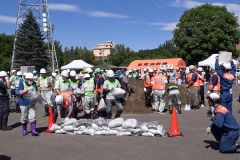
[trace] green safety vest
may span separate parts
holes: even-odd
[[[79,82],[79,80],[73,81],[71,79],[69,80],[70,82],[70,86],[73,87],[74,87],[78,88]]]
[[[70,89],[71,85],[70,87],[70,81],[69,80],[65,81],[64,82],[61,78],[59,81],[60,82],[59,85],[60,85],[59,88],[60,91],[63,91],[62,89],[64,88],[61,86],[66,85],[67,85],[68,89],[67,87],[67,90],[63,90],[66,91],[70,91],[71,87]]]
[[[84,95],[87,96],[93,96],[94,94],[94,83],[91,79],[89,80],[84,82],[83,86],[84,88]]]
[[[117,88],[119,84],[118,80],[113,81],[115,82],[109,82],[111,81],[107,80],[107,88],[109,89],[113,88]],[[108,95],[109,96],[113,96],[113,94],[109,92]]]
[[[28,93],[27,93],[23,95],[23,99],[29,99],[30,98]],[[29,88],[30,87],[32,86],[28,86],[23,80],[24,90]]]
[[[40,76],[39,81],[40,89],[44,89],[42,90],[46,89],[44,90],[49,89],[48,82],[48,77],[45,78],[41,77]]]
[[[178,86],[175,85],[171,85],[171,87],[170,85],[168,89],[170,90],[174,89],[178,89]]]

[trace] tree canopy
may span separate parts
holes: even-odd
[[[201,6],[185,11],[181,17],[177,27],[174,32],[174,36],[173,40],[177,47],[177,51],[179,56],[186,60],[189,64],[193,64],[208,57],[212,54],[217,53],[224,50],[232,52],[235,57],[239,54],[236,49],[236,44],[240,43],[239,42],[240,36],[239,26],[237,21],[237,17],[234,14],[227,11],[226,7],[215,6],[210,4],[206,4]]]

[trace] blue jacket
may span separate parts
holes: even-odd
[[[226,132],[232,130],[237,130],[239,129],[239,125],[235,118],[234,117],[224,106],[220,105],[216,108],[216,116],[212,118],[212,122],[213,122],[212,124]]]
[[[220,78],[220,87],[222,91],[227,91],[231,89],[234,81],[234,78],[233,80],[231,79],[226,78],[226,76],[224,76],[224,74],[222,70],[219,65],[219,61],[217,58],[215,64],[215,69],[217,73]],[[234,66],[233,62],[231,62],[232,70],[231,68],[230,74],[234,75],[232,76],[235,77],[236,69],[235,64]]]

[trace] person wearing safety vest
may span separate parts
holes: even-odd
[[[154,75],[154,71],[153,69],[149,69],[148,73],[149,74],[145,76],[144,79],[144,84],[145,100],[145,107],[149,107],[147,108],[151,107],[152,95],[151,97],[152,89],[152,84],[151,82],[154,76],[153,73]]]
[[[31,130],[32,136],[38,136],[39,133],[36,130],[36,113],[35,104],[31,104],[30,100],[30,96],[31,92],[36,91],[36,86],[34,80],[34,75],[31,73],[26,73],[25,80],[21,80],[19,84],[19,92],[20,96],[19,101],[21,112],[21,117],[22,131],[22,135],[25,136],[27,135],[27,125],[30,121],[31,126]]]
[[[73,69],[70,73],[70,80],[69,78],[71,88],[73,93],[75,97],[75,99],[76,101],[73,101],[73,118],[76,118],[77,120],[77,117],[79,110],[77,101],[78,102],[81,100],[80,94],[79,96],[80,91],[78,93],[78,90],[80,90],[80,81],[78,80],[76,76],[77,76],[75,69],[74,71]]]
[[[215,111],[214,115],[211,120],[212,122],[206,130],[208,134],[209,133],[211,132],[217,141],[220,142],[219,148],[219,152],[224,153],[235,153],[240,148],[238,143],[236,143],[239,137],[239,124],[232,114],[231,113],[226,107],[226,106],[220,104],[220,97],[219,93],[212,92],[214,93],[210,93],[209,98],[213,106],[215,107]]]
[[[34,70],[33,69],[34,81],[37,82],[38,78],[37,72],[38,71]]]
[[[84,79],[85,81],[82,85],[81,92],[84,96],[84,102],[83,100],[85,115],[87,118],[93,118],[94,110],[94,101],[95,87],[94,82],[91,78],[89,74],[88,73],[84,75]]]
[[[95,86],[96,90],[96,95],[97,93],[96,97],[98,104],[101,98],[102,96],[103,98],[103,85],[105,80],[104,79],[102,75],[102,72],[100,68],[96,68],[94,72],[95,73],[96,83],[96,88]]]
[[[16,112],[19,113],[20,112],[19,99],[19,91],[18,90],[20,81],[22,80],[22,73],[23,72],[19,71],[18,70],[17,75],[14,82],[15,84],[14,83],[15,87],[16,99]]]
[[[176,74],[173,69],[173,67],[170,67],[169,70],[168,74],[169,78],[169,83],[176,83]]]
[[[175,107],[178,113],[178,114],[182,114],[181,109],[181,102],[179,97],[180,93],[179,89],[177,85],[172,83],[172,85],[171,83],[167,89],[168,97],[169,104],[168,102],[169,107],[168,110],[169,108],[169,112],[171,115],[173,108],[174,107]]]
[[[201,107],[204,107],[205,103],[204,92],[204,82],[206,81],[204,77],[205,76],[205,72],[203,72],[203,68],[202,67],[198,67],[197,71],[199,79],[199,85],[200,87],[199,94],[201,101],[200,100]]]
[[[69,118],[72,116],[73,108],[72,98],[73,100],[72,93],[73,95],[69,79],[69,73],[67,70],[63,70],[61,73],[61,77],[56,81],[54,89],[56,94],[57,95],[55,99],[57,106],[56,111],[54,117],[55,115],[55,122],[57,119],[58,116],[60,120],[63,118]]]
[[[15,90],[16,88],[15,84],[16,76],[16,70],[12,70],[11,73],[10,81],[11,89],[11,96],[14,97],[16,96]]]
[[[190,74],[188,76],[188,84],[189,84],[192,95],[192,108],[195,109],[199,109],[200,107],[200,99],[199,92],[200,90],[199,77],[196,71],[195,72],[195,68],[192,64],[190,67],[189,65]]]
[[[152,106],[154,110],[161,112],[163,112],[165,108],[166,107],[162,105],[165,104],[165,102],[163,100],[163,95],[165,92],[165,84],[167,83],[167,79],[162,74],[162,72],[160,72],[160,73],[152,78],[152,87],[153,101]]]
[[[232,88],[234,80],[235,80],[236,68],[232,60],[231,63],[222,63],[224,64],[220,66],[218,57],[216,57],[215,68],[217,73],[220,78],[220,89],[221,97],[220,99],[221,105],[225,106],[229,111],[231,114],[232,112]]]
[[[176,72],[176,82],[179,86],[180,85],[182,84],[181,75],[179,67],[177,67],[176,70],[175,74]]]
[[[115,88],[121,88],[121,86],[118,80],[114,79],[114,72],[112,70],[108,70],[106,75],[108,79],[104,82],[103,87],[104,91],[106,94],[107,115],[107,118],[111,118],[112,116],[112,108],[114,104],[118,108],[116,114],[115,113],[115,118],[116,118],[120,117],[122,112],[123,112],[123,107],[121,101],[121,99],[115,98],[112,92],[114,89]]]
[[[9,110],[9,96],[7,90],[8,89],[10,88],[10,82],[6,80],[7,74],[5,71],[0,71],[0,105],[1,103],[0,108],[0,130],[5,130],[3,131],[11,130],[12,128],[7,126],[8,122]]]

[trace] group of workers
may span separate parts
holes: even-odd
[[[16,111],[21,113],[22,135],[27,136],[27,124],[30,123],[31,127],[31,132],[33,136],[38,136],[39,134],[36,129],[36,99],[44,106],[45,112],[44,117],[49,115],[49,108],[53,109],[55,121],[62,121],[66,118],[77,118],[81,108],[84,112],[84,118],[94,118],[99,117],[112,118],[112,108],[114,104],[117,108],[115,118],[120,117],[123,110],[123,103],[127,100],[129,89],[125,76],[121,73],[116,73],[112,70],[104,71],[97,67],[94,72],[91,68],[86,68],[78,75],[75,70],[63,70],[60,75],[56,72],[53,72],[51,76],[48,76],[46,69],[42,68],[37,76],[36,71],[22,74],[21,71],[12,70],[10,78],[5,71],[0,71],[0,117],[1,115],[0,124],[0,130],[11,130],[11,127],[7,126],[9,111],[9,94],[17,100],[16,107]],[[115,88],[120,88],[124,91],[124,95],[116,98],[113,92]],[[98,105],[101,99],[104,100],[106,107],[104,111],[98,112]],[[9,89],[11,89],[11,93],[7,93]]]

